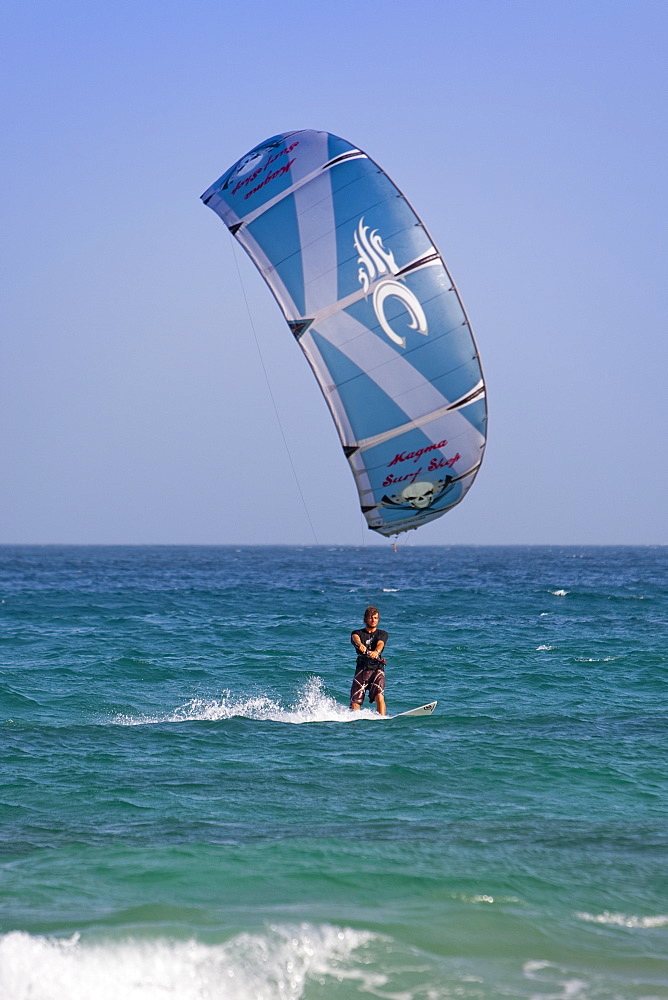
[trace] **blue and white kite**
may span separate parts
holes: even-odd
[[[361,508],[370,528],[387,537],[429,523],[463,500],[480,467],[485,446],[487,419],[485,387],[475,341],[459,294],[439,253],[419,218],[391,180],[364,152],[332,134],[307,130],[276,135],[251,150],[202,195],[202,200],[218,214],[261,271],[314,372],[332,414],[359,493]]]

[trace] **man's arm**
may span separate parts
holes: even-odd
[[[351,641],[354,646],[359,654],[363,655],[367,655],[367,651],[358,633],[359,632],[354,631],[351,635]]]
[[[384,641],[379,639],[377,642],[375,650],[371,650],[366,648],[359,635],[358,632],[353,632],[351,636],[351,641],[355,647],[358,653],[372,659],[380,659],[385,643]]]
[[[368,654],[376,659],[380,659],[383,657],[381,655],[385,645],[386,640],[379,638],[376,643],[375,652]],[[387,633],[381,633],[386,635],[387,640]]]
[[[381,654],[385,644],[383,640],[378,640],[375,650],[368,652],[367,655],[374,659],[381,659]]]

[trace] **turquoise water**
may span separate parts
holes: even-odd
[[[0,775],[0,996],[5,1000],[65,1000],[174,997],[180,1000],[362,1000],[533,998],[537,1000],[668,998],[668,826],[665,699],[668,676],[668,548],[400,548],[14,547],[0,547]],[[369,602],[377,605],[389,635],[387,703],[391,716],[435,698],[440,704],[431,718],[383,720],[372,711],[350,714],[347,701],[354,661],[348,635]]]

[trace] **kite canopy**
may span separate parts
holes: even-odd
[[[219,215],[262,273],[314,372],[332,414],[359,493],[361,508],[370,528],[388,537],[436,519],[463,499],[480,467],[485,444],[487,413],[484,382],[475,342],[460,297],[441,257],[419,218],[391,180],[365,153],[332,134],[307,130],[278,135],[253,148],[202,195],[202,200]]]

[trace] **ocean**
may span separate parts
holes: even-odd
[[[588,1000],[668,998],[668,788],[666,695],[668,680],[668,547],[424,547],[402,543],[384,547],[0,547],[0,999],[5,1000],[430,1000]],[[369,603],[378,606],[388,638],[387,718],[347,710],[355,656],[349,639]],[[429,718],[390,718],[435,698],[439,705]]]

